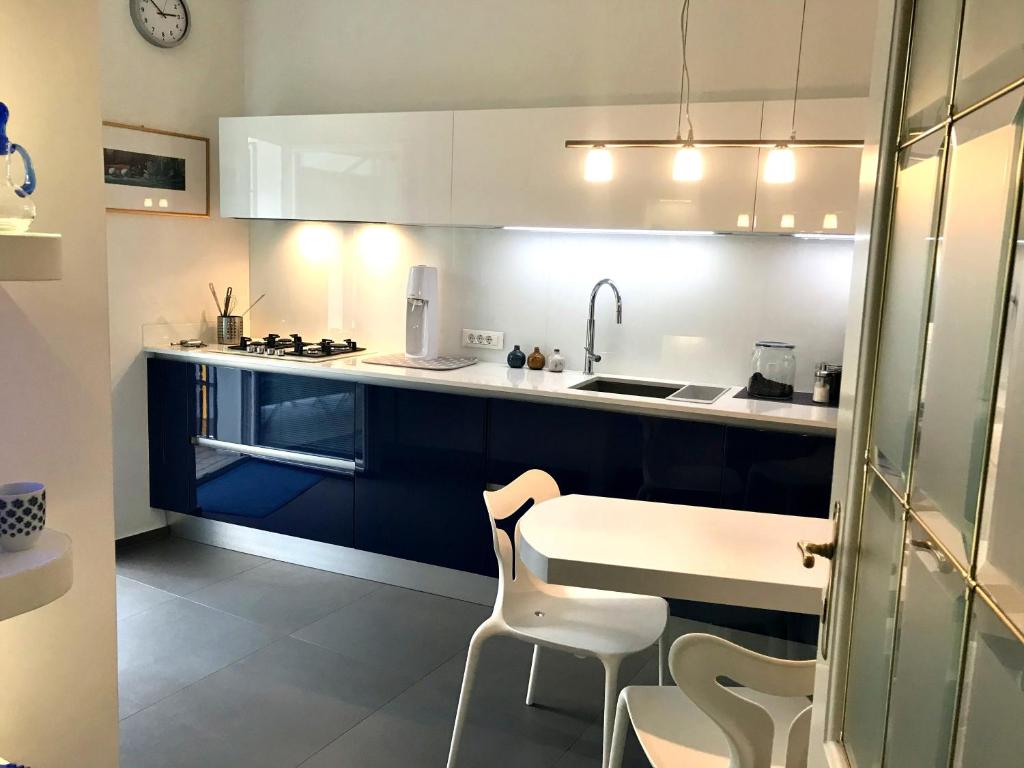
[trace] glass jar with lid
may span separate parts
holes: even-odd
[[[777,341],[757,341],[754,346],[752,358],[752,371],[748,384],[748,393],[753,397],[776,399],[791,399],[794,391],[796,360],[794,344]]]

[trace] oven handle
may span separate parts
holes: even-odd
[[[352,460],[342,459],[273,448],[235,443],[204,437],[193,437],[193,443],[214,449],[229,451],[259,458],[317,468],[350,475],[356,471],[356,462]]]

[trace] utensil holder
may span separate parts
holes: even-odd
[[[243,330],[243,317],[237,315],[223,316],[217,316],[217,343],[221,345],[239,345]]]

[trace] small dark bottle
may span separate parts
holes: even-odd
[[[526,354],[521,350],[519,345],[514,345],[514,349],[507,355],[507,362],[510,368],[518,369],[523,367],[526,362]]]

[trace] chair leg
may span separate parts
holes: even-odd
[[[526,697],[526,705],[531,707],[534,703],[535,684],[537,672],[540,647],[539,645],[534,645],[530,672]]]
[[[453,731],[449,755],[446,768],[455,768],[457,752],[460,743],[468,709],[469,700],[476,672],[481,647],[483,643],[493,633],[482,625],[474,634],[470,642]]]
[[[667,663],[668,633],[668,624],[658,640],[658,685],[661,686],[665,685],[665,675]]]
[[[624,690],[619,696],[616,711],[609,757],[608,762],[608,768],[621,768],[624,753],[627,729],[629,721],[629,715]]]
[[[618,686],[619,668],[622,657],[612,656],[601,658],[605,668],[605,694],[603,728],[602,766],[608,767],[613,725],[614,721],[616,701],[618,694]]]

